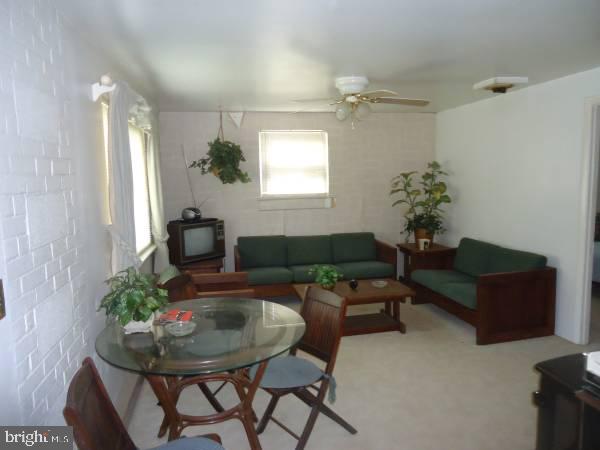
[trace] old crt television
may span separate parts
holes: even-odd
[[[223,220],[213,219],[208,218],[192,222],[187,222],[179,220],[169,222],[167,226],[167,230],[169,234],[168,244],[170,260],[173,265],[184,265],[188,263],[225,256],[225,245],[224,224]]]

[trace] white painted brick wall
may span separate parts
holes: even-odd
[[[12,411],[16,422],[26,424],[61,424],[66,387],[83,357],[93,353],[93,340],[100,321],[94,305],[99,298],[94,289],[82,290],[89,278],[84,258],[92,237],[81,237],[84,211],[76,206],[78,158],[91,158],[89,151],[95,146],[96,142],[77,153],[72,146],[74,124],[70,116],[71,97],[75,95],[90,109],[94,108],[90,100],[80,93],[83,86],[66,86],[65,73],[68,64],[63,49],[64,24],[52,0],[0,0],[0,258],[0,276],[4,281],[7,304],[7,316],[0,325],[9,324],[12,342],[0,344],[10,346],[16,358],[16,388],[21,411]],[[94,139],[100,135],[101,123],[99,113],[96,122],[90,122],[94,129],[87,133]],[[94,276],[95,280],[105,278],[103,274]],[[99,258],[104,255],[87,255]]]

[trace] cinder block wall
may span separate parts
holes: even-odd
[[[374,113],[352,127],[350,121],[339,122],[332,113],[248,112],[239,129],[224,115],[225,138],[240,144],[246,158],[242,166],[250,175],[252,183],[224,185],[211,174],[202,176],[197,168],[190,170],[193,185],[198,201],[206,200],[202,207],[204,217],[218,217],[225,220],[227,256],[226,270],[233,270],[233,247],[239,235],[267,235],[271,234],[304,235],[359,231],[373,231],[378,238],[393,244],[399,241],[403,224],[402,209],[392,206],[393,200],[389,197],[390,179],[401,172],[424,169],[434,154],[434,141],[435,115],[424,113]],[[334,208],[266,211],[260,210],[259,135],[260,130],[323,130],[328,132],[330,192],[336,200]],[[207,142],[215,139],[219,125],[219,114],[212,112],[160,112],[161,158],[166,220],[179,219],[182,208],[192,205],[192,199],[187,182],[182,152],[182,145],[189,160],[198,159],[208,152]]]

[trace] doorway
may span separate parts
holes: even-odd
[[[584,232],[582,241],[584,246],[580,254],[584,256],[582,276],[583,286],[583,297],[581,314],[580,343],[585,344],[592,342],[600,343],[600,98],[594,98],[588,102],[586,122],[586,139],[583,163],[587,165],[587,171],[584,171],[583,188],[584,210]]]

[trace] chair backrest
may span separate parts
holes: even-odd
[[[192,299],[196,298],[196,288],[189,274],[182,274],[170,279],[159,287],[168,291],[168,298],[169,302],[173,302],[178,301]]]
[[[299,349],[323,361],[327,364],[325,372],[332,373],[342,335],[347,306],[344,298],[332,292],[316,287],[308,287],[305,293],[301,313],[306,323],[306,331],[298,346]]]
[[[74,437],[75,442],[80,450],[136,450],[135,446],[109,397],[92,359],[88,357],[83,361],[82,366],[75,374],[69,386],[67,394],[66,405],[63,412],[67,424],[73,427]]]

